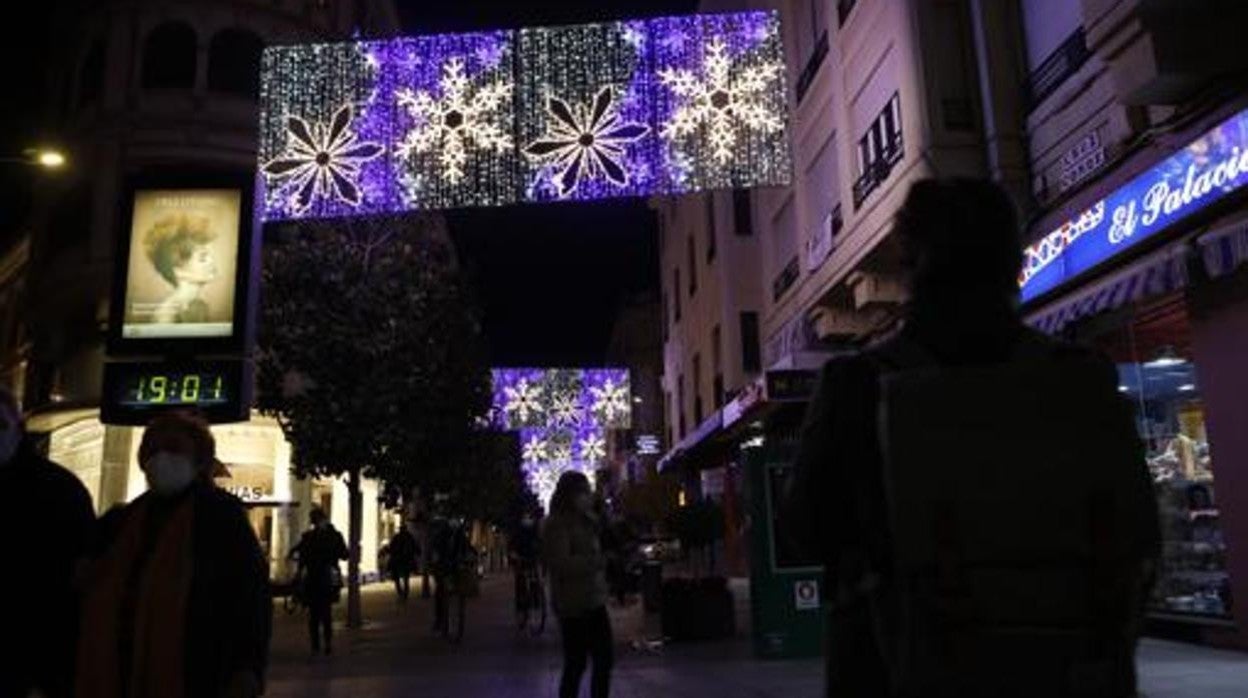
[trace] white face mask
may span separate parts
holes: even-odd
[[[196,470],[191,458],[182,454],[159,451],[149,459],[145,470],[150,490],[159,496],[170,496],[178,494],[187,488],[194,481]]]
[[[7,464],[11,462],[16,454],[22,438],[22,432],[17,426],[12,425],[8,428],[0,431],[0,464]]]

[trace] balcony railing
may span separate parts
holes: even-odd
[[[904,152],[900,132],[887,144],[885,149],[878,158],[870,163],[865,171],[855,182],[852,189],[854,206],[857,210],[872,191],[887,179],[894,165],[904,157]]]
[[[1032,72],[1028,79],[1028,103],[1033,109],[1058,88],[1061,84],[1081,67],[1091,55],[1086,43],[1085,31],[1080,27],[1073,33],[1038,67]]]
[[[812,84],[815,77],[829,50],[829,40],[827,31],[824,31],[818,39],[806,64],[796,83],[796,100],[799,104]]]

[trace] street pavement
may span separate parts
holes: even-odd
[[[396,603],[392,587],[372,584],[363,591],[366,627],[352,632],[341,627],[345,604],[339,604],[334,656],[311,657],[302,614],[287,615],[278,604],[267,696],[274,698],[384,698],[410,696],[445,698],[552,698],[557,695],[560,662],[557,627],[552,618],[545,634],[538,639],[519,634],[513,625],[510,576],[500,573],[484,581],[482,596],[470,602],[464,641],[456,646],[432,635],[432,599],[421,599],[414,579],[412,599],[404,606]],[[654,619],[645,619],[638,605],[611,610],[618,648],[612,693],[613,698],[661,697],[666,698],[795,698],[821,696],[822,668],[820,660],[760,661],[751,657],[745,622],[737,638],[721,642],[653,647],[643,641],[657,636]],[[1225,698],[1248,695],[1248,655],[1156,640],[1145,640],[1139,655],[1143,694],[1146,698]]]

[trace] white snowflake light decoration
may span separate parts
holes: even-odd
[[[606,445],[602,435],[596,433],[592,433],[583,438],[579,445],[581,459],[586,462],[591,464],[600,462],[606,457]]]
[[[625,419],[630,414],[629,391],[627,383],[617,383],[610,379],[606,379],[600,387],[591,387],[590,391],[593,399],[592,409],[595,414],[599,415],[604,422],[610,424],[617,423]]]
[[[560,198],[571,196],[585,180],[605,178],[617,186],[624,187],[629,184],[629,174],[625,166],[625,146],[645,136],[650,130],[646,124],[623,121],[612,88],[604,87],[598,91],[590,105],[579,104],[574,107],[558,97],[550,97],[547,102],[548,133],[525,148],[525,153],[541,164],[550,166],[558,172],[552,177]]]
[[[401,90],[398,94],[399,103],[415,121],[415,125],[396,148],[403,157],[436,151],[443,180],[454,185],[464,178],[470,149],[474,149],[501,154],[513,148],[509,109],[513,88],[511,81],[499,80],[480,85],[473,85],[465,74],[463,60],[454,57],[444,64],[440,82],[441,98],[434,97],[429,91]]]
[[[583,415],[578,393],[573,392],[559,392],[554,395],[550,411],[550,419],[553,426],[574,426],[580,424],[583,419]]]
[[[286,121],[288,142],[286,151],[263,166],[262,170],[268,178],[278,183],[293,182],[295,192],[290,202],[290,207],[297,215],[306,211],[317,201],[336,199],[356,207],[360,206],[362,195],[358,180],[362,164],[380,156],[384,150],[382,145],[370,142],[360,142],[351,127],[354,116],[353,107],[349,104],[341,107],[336,111],[328,125],[314,125],[297,116],[289,115]]]
[[[534,436],[524,443],[522,457],[524,462],[529,463],[541,463],[547,461],[549,457],[548,441],[538,436]]]
[[[716,36],[707,47],[700,77],[690,70],[667,68],[658,71],[658,80],[682,101],[661,129],[662,136],[670,141],[694,134],[704,127],[713,158],[722,165],[733,159],[739,129],[747,129],[765,133],[774,133],[784,129],[783,116],[768,109],[765,100],[783,74],[783,64],[777,60],[741,68],[734,64],[722,39]]]
[[[518,423],[527,423],[542,415],[544,410],[541,402],[542,396],[541,386],[521,379],[515,386],[504,388],[505,410],[509,416],[513,416]]]

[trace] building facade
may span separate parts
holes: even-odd
[[[1162,512],[1165,551],[1149,614],[1153,631],[1227,645],[1248,646],[1248,510],[1248,479],[1237,465],[1248,456],[1242,356],[1248,341],[1248,223],[1244,213],[1248,174],[1248,59],[1235,48],[1248,6],[1235,2],[1177,3],[1136,0],[792,0],[764,4],[782,11],[792,92],[793,185],[748,194],[752,233],[738,266],[719,269],[700,255],[712,225],[694,198],[663,203],[661,260],[668,314],[664,380],[675,430],[662,466],[686,474],[686,486],[718,497],[740,462],[741,446],[794,441],[803,398],[813,384],[813,370],[838,350],[860,346],[895,326],[905,299],[890,223],[911,182],[927,176],[978,175],[994,178],[1013,194],[1025,218],[1027,247],[1020,285],[1024,316],[1037,329],[1097,346],[1119,364],[1120,391],[1134,402]],[[730,379],[718,414],[696,409],[709,393],[697,367],[716,350],[731,367],[756,350],[761,359]],[[726,313],[746,309],[759,313],[758,349],[712,340],[706,326]],[[714,281],[724,275],[749,292],[735,297]],[[674,318],[674,295],[684,306]]]
[[[1237,31],[1248,18],[1243,2],[1163,3],[1134,0],[1022,0],[1019,4],[1027,51],[1028,170],[1036,208],[1029,229],[1022,289],[1027,319],[1039,329],[1099,347],[1119,365],[1120,391],[1134,403],[1158,498],[1163,530],[1163,556],[1149,609],[1153,631],[1219,644],[1248,647],[1248,510],[1248,481],[1239,465],[1248,459],[1243,392],[1248,386],[1242,360],[1248,329],[1248,273],[1241,266],[1248,251],[1248,200],[1245,196],[1248,138],[1248,92],[1243,88],[1248,61],[1235,47]]]
[[[1021,110],[1021,96],[993,86],[1017,84],[1022,70],[1020,44],[1001,35],[1007,30],[1020,37],[1021,27],[993,3],[915,0],[789,0],[753,3],[703,2],[702,11],[767,8],[779,10],[785,37],[794,164],[791,187],[725,192],[659,202],[667,334],[664,378],[672,446],[661,465],[681,472],[694,495],[721,499],[729,515],[728,560],[733,560],[735,528],[742,528],[740,445],[758,440],[791,441],[818,369],[833,353],[864,344],[895,326],[905,294],[899,278],[898,251],[889,236],[892,218],[914,180],[932,176],[993,175],[1015,190],[1027,188],[1020,123],[1002,124],[992,118],[1002,110]]]
[[[98,419],[114,245],[120,234],[123,186],[128,177],[207,173],[250,175],[256,167],[260,55],[265,45],[391,35],[399,29],[393,3],[370,0],[259,0],[227,3],[203,2],[70,2],[57,20],[60,63],[55,65],[45,112],[69,154],[71,166],[40,192],[18,242],[0,258],[0,370],[6,383],[21,398],[32,433],[43,441],[51,457],[81,477],[100,512],[139,495],[146,485],[136,460],[139,429],[102,425]],[[285,555],[306,523],[309,506],[325,506],[343,531],[347,525],[346,486],[339,482],[297,481],[290,476],[290,447],[275,422],[257,416],[247,423],[214,427],[220,457],[232,473],[219,484],[241,496],[275,575],[285,575]],[[365,483],[362,570],[375,573],[377,545],[396,524],[394,517],[377,510],[376,483]]]

